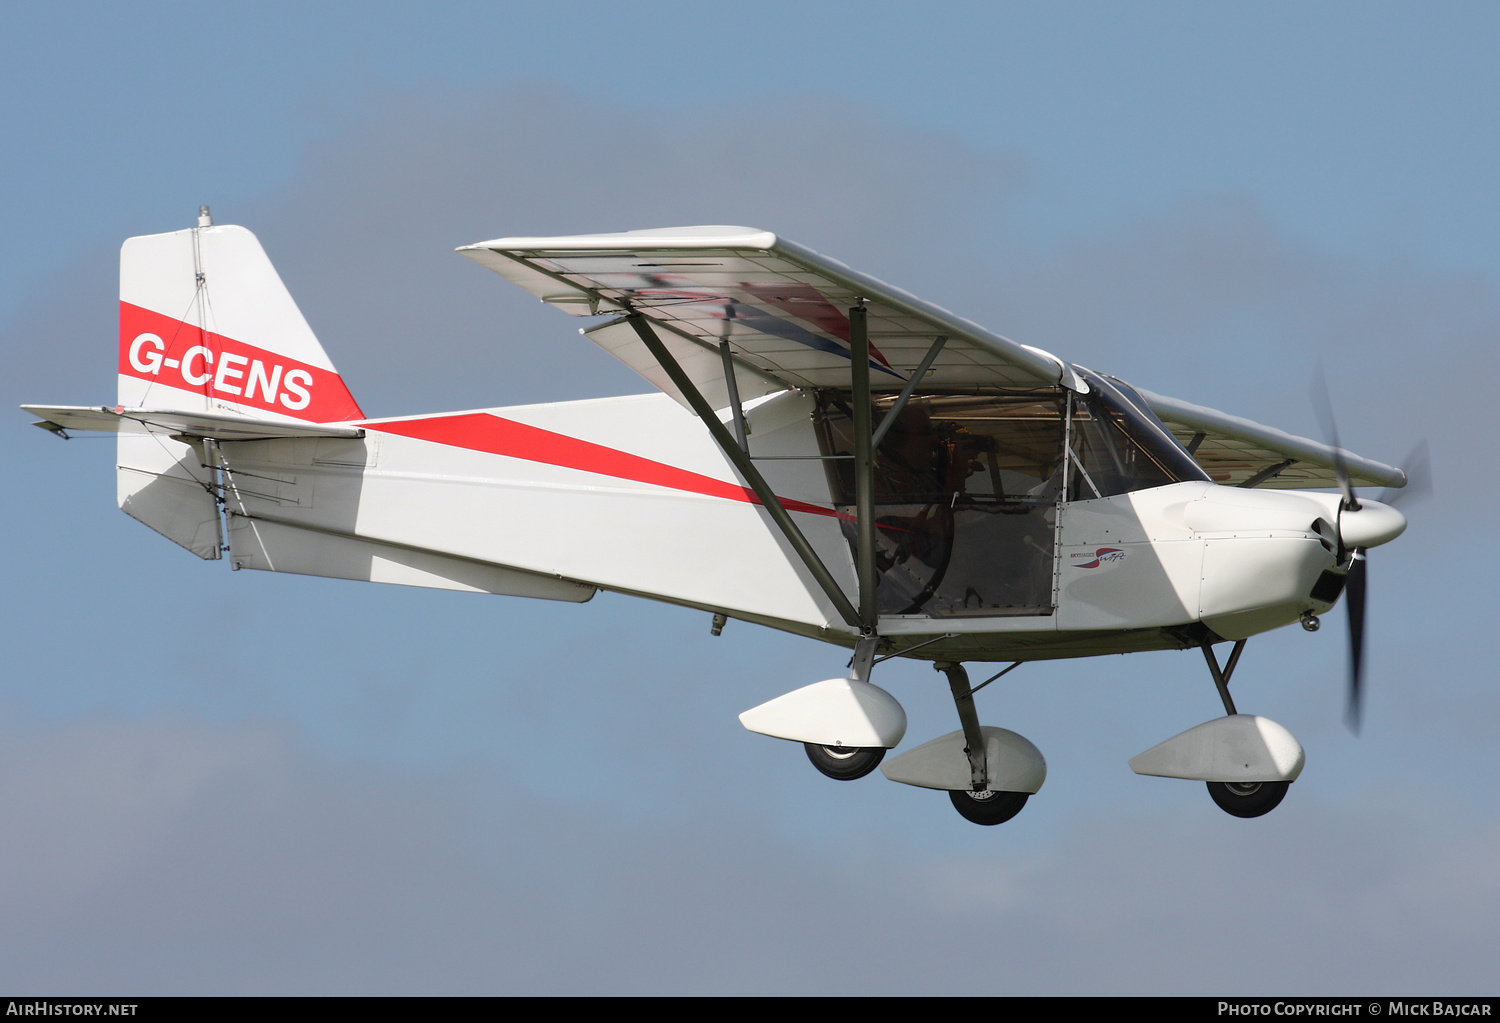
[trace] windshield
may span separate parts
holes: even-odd
[[[1209,477],[1129,386],[1074,366],[1091,387],[1088,395],[1074,395],[1070,427],[1072,455],[1068,489],[1068,500],[1083,500],[1116,495],[1186,481],[1210,482]]]

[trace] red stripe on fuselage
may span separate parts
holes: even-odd
[[[487,413],[471,413],[460,415],[369,424],[366,429],[613,477],[719,498],[761,504],[758,497],[746,487],[583,440],[509,420]],[[798,501],[782,499],[786,510],[841,518],[834,510]]]

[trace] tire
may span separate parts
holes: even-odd
[[[804,743],[808,758],[819,772],[833,779],[846,781],[861,778],[873,771],[883,759],[887,751],[884,747],[867,748],[822,746],[811,743]]]
[[[1030,793],[1003,791],[994,791],[978,793],[967,790],[952,790],[948,793],[955,808],[967,821],[984,826],[993,826],[1006,822],[1018,814],[1025,805]]]
[[[1241,818],[1254,818],[1267,814],[1279,804],[1286,795],[1290,782],[1226,783],[1206,782],[1208,791],[1215,803],[1228,814]]]

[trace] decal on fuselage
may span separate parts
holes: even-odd
[[[1085,569],[1094,569],[1123,560],[1127,553],[1119,548],[1103,547],[1096,549],[1092,556],[1087,553],[1075,553],[1070,555],[1070,559],[1092,559],[1082,563],[1070,565],[1074,568]]]

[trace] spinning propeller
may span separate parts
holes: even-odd
[[[1406,460],[1408,483],[1402,490],[1387,489],[1379,502],[1361,502],[1354,491],[1339,440],[1326,382],[1320,368],[1313,391],[1314,404],[1333,452],[1334,466],[1341,495],[1337,525],[1339,562],[1349,559],[1345,585],[1345,600],[1348,611],[1350,652],[1345,721],[1351,732],[1358,735],[1362,713],[1364,633],[1367,585],[1367,548],[1392,538],[1404,529],[1405,517],[1393,507],[1397,500],[1421,496],[1431,490],[1426,440],[1418,443]]]

